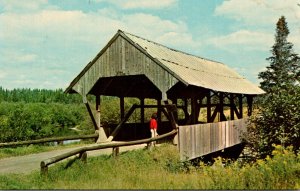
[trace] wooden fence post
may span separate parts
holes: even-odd
[[[119,154],[119,147],[113,147],[112,153],[113,152],[112,154],[114,158],[118,156]]]
[[[63,141],[61,140],[62,141],[57,141],[57,145],[63,145]]]
[[[40,164],[41,170],[41,175],[43,176],[47,176],[48,174],[48,167],[43,160]]]
[[[87,152],[83,152],[79,154],[79,158],[82,162],[87,163]]]

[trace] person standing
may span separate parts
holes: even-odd
[[[153,138],[157,136],[158,136],[157,131],[157,126],[158,128],[157,121],[157,114],[155,113],[153,113],[150,120],[150,126],[151,138]],[[150,144],[154,146],[155,145],[155,141]]]

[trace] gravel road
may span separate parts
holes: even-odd
[[[74,148],[70,148],[45,152],[34,154],[27,155],[23,156],[4,158],[5,159],[0,159],[0,175],[9,174],[28,174],[36,170],[40,170],[40,163],[41,161],[61,154],[80,148],[81,147],[72,147]],[[112,148],[108,148],[108,149],[97,150],[93,151],[88,151],[87,153],[88,157],[92,156],[96,156],[104,154],[111,154],[112,152]],[[137,149],[145,148],[147,144],[141,144],[139,145],[134,145],[130,146],[120,147],[120,152],[122,152]],[[65,159],[66,160],[70,159],[72,157]],[[52,164],[50,167],[53,166]]]

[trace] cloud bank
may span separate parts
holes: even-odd
[[[236,69],[244,75],[254,76],[249,79],[257,82],[256,74],[268,64],[264,59],[269,56],[269,51],[274,42],[275,24],[281,15],[285,15],[291,32],[289,40],[295,45],[296,52],[300,53],[300,13],[299,0],[284,1],[280,0],[230,0],[220,3],[209,16],[221,22],[226,21],[224,31],[214,31],[207,26],[202,26],[209,29],[207,33],[203,35],[203,30],[193,31],[189,21],[194,18],[173,16],[164,18],[161,13],[178,8],[184,2],[179,0],[98,0],[72,1],[68,3],[78,3],[87,7],[92,5],[93,9],[85,9],[79,6],[66,8],[60,5],[67,2],[62,2],[54,4],[50,1],[44,0],[1,0],[0,5],[0,72],[1,86],[11,89],[21,87],[56,89],[67,87],[70,82],[82,69],[100,50],[119,29],[135,34],[168,46],[177,49],[201,56],[209,55],[211,59],[221,61]],[[219,23],[211,23],[212,26]]]

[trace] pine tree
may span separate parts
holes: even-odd
[[[282,88],[286,86],[294,85],[298,83],[299,85],[300,73],[299,58],[297,54],[294,53],[293,48],[293,44],[287,41],[287,38],[289,34],[289,30],[284,16],[282,16],[278,21],[276,30],[275,39],[275,43],[271,49],[272,56],[266,59],[270,62],[270,66],[268,66],[266,71],[259,73],[259,78],[263,80],[261,83],[261,87],[267,92],[272,92],[273,87]]]
[[[287,38],[289,34],[289,30],[284,16],[282,16],[277,23],[275,38],[275,44],[273,45],[271,50],[272,56],[267,59],[270,63],[266,71],[259,73],[259,78],[263,80],[261,83],[261,88],[265,90],[266,94],[262,97],[260,105],[260,114],[253,119],[254,127],[249,128],[249,134],[253,134],[255,138],[252,141],[252,145],[259,154],[263,157],[270,155],[273,149],[273,144],[280,144],[284,146],[293,145],[295,150],[299,150],[300,140],[300,114],[299,110],[300,106],[300,89],[299,82],[300,60],[297,54],[294,53],[293,44],[287,41]]]

